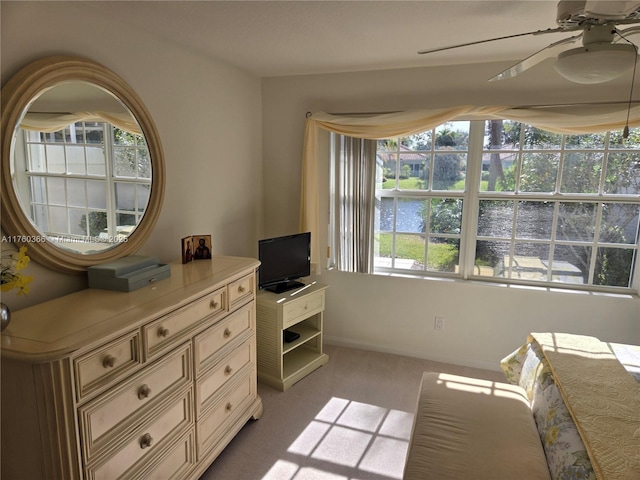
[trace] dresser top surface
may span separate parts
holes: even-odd
[[[89,288],[33,306],[13,312],[11,323],[1,336],[0,348],[3,356],[35,361],[43,361],[62,357],[88,344],[118,336],[152,319],[165,314],[251,272],[258,267],[259,261],[254,258],[214,256],[212,260],[198,260],[187,264],[171,263],[171,277],[130,292],[124,292]]]

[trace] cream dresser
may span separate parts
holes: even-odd
[[[262,412],[261,399],[257,396],[255,294],[257,260],[237,257],[216,257],[212,259],[172,265],[171,277],[129,293],[104,290],[88,289],[13,313],[11,324],[2,334],[2,432],[2,480],[151,479],[197,479],[250,418],[258,419]]]

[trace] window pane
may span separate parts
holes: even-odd
[[[629,135],[627,139],[623,139],[623,130],[613,131],[610,133],[609,148],[614,149],[636,149],[636,150],[640,148],[640,128],[633,128],[629,130]]]
[[[46,172],[45,150],[45,146],[41,144],[30,144],[28,148],[29,148],[29,157],[30,163],[29,167],[32,172]]]
[[[115,183],[116,210],[120,210],[135,211],[135,185],[131,184],[123,183]]]
[[[125,226],[136,226],[136,218],[135,214],[126,214],[120,213],[116,215],[116,220],[119,234],[124,233],[130,233],[130,229],[120,229],[120,227]]]
[[[478,236],[493,237],[510,238],[512,233],[514,213],[514,201],[482,200],[479,207],[478,230]]]
[[[547,281],[547,277],[549,266],[549,256],[550,246],[547,244],[531,243],[516,243],[514,250],[514,256],[511,262],[511,278],[532,281]],[[505,258],[505,266],[508,260]]]
[[[400,153],[400,167],[398,188],[406,190],[423,190],[428,188],[428,178],[429,156],[421,153]]]
[[[634,204],[624,204],[604,203],[601,224],[599,242],[604,243],[635,244],[637,241],[639,218],[640,205]]]
[[[419,199],[398,198],[397,200],[396,223],[395,228],[397,232],[402,232],[421,233],[425,231],[426,206],[428,201]]]
[[[377,170],[382,172],[382,189],[396,189],[396,177],[397,155],[392,153],[382,153],[378,152],[377,157]]]
[[[640,194],[640,161],[635,153],[609,153],[607,163],[605,183],[605,192],[612,194]]]
[[[84,215],[85,217],[85,209],[76,209],[70,208],[68,212],[69,216],[69,221],[70,231],[69,233],[77,235],[87,235],[85,228]]]
[[[86,207],[87,203],[87,199],[85,189],[85,181],[80,179],[67,179],[67,202],[69,206]]]
[[[87,186],[87,190],[88,200],[87,205],[89,208],[96,209],[107,210],[106,195],[106,182],[102,181],[92,180],[87,180],[86,184]]]
[[[137,168],[135,156],[135,149],[126,147],[114,147],[114,172],[115,176],[124,177],[131,177],[135,178],[137,173]]]
[[[420,151],[430,151],[432,148],[432,130],[424,132],[412,135],[412,136],[400,138],[400,143],[401,151],[404,147],[406,149]]]
[[[592,248],[588,246],[570,245],[555,245],[552,267],[552,281],[573,284],[585,284],[588,282],[590,261]]]
[[[377,141],[377,145],[376,148],[378,153],[387,152],[393,152],[397,151],[397,139],[383,139]]]
[[[576,135],[565,135],[565,149],[603,149],[605,145],[605,139],[606,135],[603,133],[592,133],[594,134]]]
[[[522,123],[506,120],[490,120],[485,122],[484,130],[485,134],[485,148],[488,150],[500,150],[509,149],[507,150],[519,149],[522,126]]]
[[[435,129],[435,150],[468,150],[469,130],[470,123],[467,121],[451,121],[439,126]]]
[[[427,262],[427,270],[439,272],[447,272],[451,273],[455,272],[459,262],[459,240],[431,238],[428,245]]]
[[[84,147],[82,146],[73,145],[73,146],[66,146],[68,172],[72,174],[85,175],[86,171],[84,151]]]
[[[593,203],[576,202],[568,203],[562,202],[559,206],[558,222],[556,236],[557,240],[592,242],[594,236],[597,208],[597,204]]]
[[[438,190],[465,191],[465,178],[467,155],[458,153],[437,153],[434,158],[433,189]]]
[[[626,287],[630,286],[632,269],[636,253],[634,250],[621,248],[598,248],[594,278],[594,285],[600,285]]]
[[[31,219],[41,232],[49,232],[48,211],[47,207],[43,205],[33,205],[31,209]]]
[[[144,212],[148,203],[150,195],[150,191],[151,187],[148,185],[136,185],[136,192],[138,199],[138,212]]]
[[[106,175],[105,158],[105,154],[104,147],[93,147],[89,146],[86,148],[87,162],[87,175],[95,175],[104,176]]]
[[[537,192],[544,193],[556,191],[556,183],[560,154],[552,153],[528,153],[523,155],[522,167],[520,175],[519,190],[523,192]]]
[[[516,233],[516,238],[529,239],[551,239],[554,214],[554,203],[547,202],[519,201],[518,206]]]
[[[430,203],[430,212],[429,233],[450,234],[460,235],[462,226],[462,213],[463,199],[455,199],[433,198]]]
[[[480,187],[480,191],[504,191],[513,192],[515,189],[515,170],[517,157],[517,153],[510,153],[492,152],[483,154],[481,183]]]
[[[524,134],[524,143],[523,148],[528,149],[539,150],[560,149],[562,145],[562,134],[554,133],[545,131],[526,124]]]
[[[54,205],[66,205],[65,180],[64,178],[47,178],[47,185],[48,203]]]
[[[395,236],[395,249],[394,268],[407,269],[422,269],[425,263],[425,237],[418,235],[399,234]]]
[[[103,124],[92,122],[85,122],[85,130],[86,142],[89,144],[104,144],[104,128]]]
[[[66,173],[65,161],[64,154],[64,146],[60,145],[47,145],[46,150],[48,170],[49,173]]]
[[[509,263],[505,265],[504,261],[505,257],[508,259],[510,248],[510,244],[507,242],[487,241],[481,240],[476,242],[476,246],[474,274],[477,275],[491,277],[508,277],[508,271]]]
[[[577,152],[565,154],[562,172],[561,191],[564,193],[598,193],[599,189],[604,154],[600,152]]]
[[[81,220],[81,225],[83,229],[88,229],[90,235],[96,237],[100,237],[101,233],[104,237],[107,231],[107,213],[103,211],[88,211],[88,217],[89,221],[88,225],[86,224],[87,218],[84,214]]]
[[[49,206],[49,213],[50,227],[52,232],[64,234],[68,233],[67,216],[67,210],[65,207],[61,207]]]
[[[31,177],[31,201],[38,203],[46,203],[46,197],[45,178],[41,177]]]
[[[147,148],[136,148],[137,155],[138,173],[138,178],[151,178],[151,164]]]
[[[392,231],[394,227],[394,198],[382,197],[380,198],[376,198],[375,225],[375,231]]]

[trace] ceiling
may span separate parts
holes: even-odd
[[[340,1],[307,0],[303,1],[232,1],[203,0],[199,1],[88,1],[86,5],[100,10],[100,14],[114,17],[136,28],[143,29],[203,55],[225,61],[260,77],[281,76],[503,61],[517,61],[570,34],[561,33],[523,37],[425,55],[417,55],[418,50],[555,27],[557,1],[526,0],[522,1],[486,0],[460,1],[368,1],[362,0]]]

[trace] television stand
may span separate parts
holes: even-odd
[[[295,289],[305,286],[305,284],[301,282],[297,281],[290,281],[288,282],[284,282],[264,288],[266,290],[276,293],[281,293]]]
[[[276,294],[263,290],[256,295],[257,365],[258,377],[260,381],[284,392],[295,383],[328,362],[328,355],[323,352],[323,316],[325,305],[325,292],[327,286],[313,281],[306,288],[286,294]],[[295,340],[288,342],[283,338],[285,329],[300,335]]]

